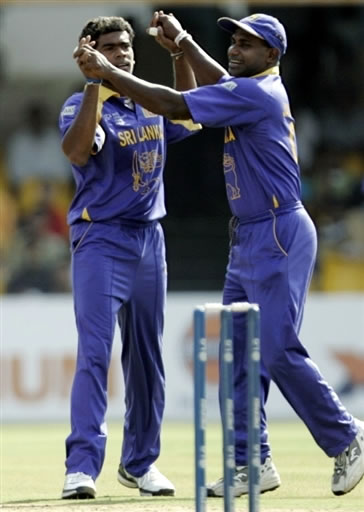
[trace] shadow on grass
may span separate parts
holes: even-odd
[[[95,499],[40,499],[18,500],[3,502],[1,504],[1,508],[8,506],[9,508],[13,505],[36,505],[39,507],[49,507],[50,504],[61,507],[67,507],[71,508],[76,506],[78,507],[83,505],[88,507],[93,506],[106,505],[135,504],[150,503],[156,504],[158,503],[166,505],[168,502],[184,504],[194,501],[194,498],[170,497],[137,497],[139,498],[127,497],[123,498],[117,497],[109,497],[105,496],[103,497],[99,497]]]

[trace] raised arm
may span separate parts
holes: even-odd
[[[105,80],[112,84],[115,90],[121,94],[128,96],[141,105],[154,113],[163,115],[172,119],[189,119],[192,117],[181,93],[170,88],[164,86],[153,84],[138,78],[127,72],[114,66],[104,55],[96,50],[85,41],[84,44],[79,46],[74,52],[74,56],[85,76]]]
[[[221,77],[228,74],[226,70],[216,61],[211,57],[190,37],[187,37],[179,43],[180,48],[184,51],[185,58],[187,59],[195,74],[198,85],[212,85],[218,82]]]
[[[199,85],[209,85],[217,83],[222,76],[228,74],[226,70],[203,50],[182,27],[178,20],[172,14],[166,15],[163,11],[159,11],[158,19],[158,23],[163,29],[164,36],[174,42],[179,49],[184,54],[184,58],[187,59],[194,73]]]
[[[85,89],[82,103],[78,114],[70,127],[65,134],[62,141],[62,149],[67,157],[73,164],[81,166],[86,164],[90,156],[94,140],[97,123],[97,114],[99,87],[98,84],[88,83]],[[81,40],[75,52],[81,48],[85,43],[90,44],[90,38]]]
[[[152,112],[162,115],[170,119],[190,119],[191,115],[187,106],[181,93],[168,87],[147,82],[121,70],[111,65],[102,71],[102,78],[112,83],[115,89],[120,91],[131,98],[136,102]]]
[[[183,91],[193,89],[197,87],[195,75],[189,63],[187,58],[183,55],[179,55],[172,57],[173,63],[174,89],[178,91]],[[180,53],[177,49],[176,53]]]
[[[163,11],[155,11],[150,26],[147,30],[148,34],[153,36],[160,46],[167,50],[171,56],[173,68],[174,85],[173,86],[175,90],[182,91],[192,89],[196,87],[197,85],[194,72],[183,52],[175,43],[172,39],[167,38],[164,34],[162,27],[158,24],[160,15],[163,14]],[[149,28],[152,28],[152,32],[150,32]],[[154,33],[156,29],[157,33]]]

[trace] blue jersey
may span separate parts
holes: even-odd
[[[99,95],[98,116],[99,120],[96,131],[92,154],[85,166],[71,165],[76,185],[76,192],[68,213],[68,223],[71,224],[80,219],[98,221],[121,218],[146,222],[162,218],[166,213],[164,196],[163,171],[166,159],[166,144],[181,140],[194,133],[201,128],[190,121],[170,121],[159,115],[154,114],[107,88],[102,86]],[[76,117],[82,103],[83,93],[78,93],[71,96],[65,103],[61,111],[59,122],[61,131],[64,135]]]
[[[242,220],[258,217],[269,210],[300,201],[300,180],[295,138],[294,123],[290,110],[288,97],[279,75],[279,67],[274,67],[261,74],[247,78],[237,78],[225,75],[216,85],[202,87],[183,93],[185,99],[194,121],[210,127],[225,127],[223,165],[228,199],[232,213]]]

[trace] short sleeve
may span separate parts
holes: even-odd
[[[265,106],[267,99],[267,94],[260,86],[260,81],[249,78],[235,78],[224,75],[216,85],[204,86],[182,93],[191,113],[194,122],[200,123],[207,126],[214,127],[219,127],[239,125],[248,125],[259,121],[265,117]]]
[[[82,99],[82,94],[78,93],[70,97],[64,104],[61,110],[59,118],[59,126],[62,136],[66,133],[69,128],[76,117],[80,108],[81,103]]]
[[[166,137],[167,143],[172,143],[177,142],[197,133],[202,129],[202,126],[193,122],[192,120],[170,120],[166,119],[165,121]]]
[[[79,93],[72,96],[66,101],[61,110],[59,121],[59,125],[62,136],[65,134],[78,114],[82,100],[82,94]],[[96,129],[94,141],[91,153],[93,155],[97,154],[102,148],[104,144],[106,136],[104,131],[102,127],[98,124]]]

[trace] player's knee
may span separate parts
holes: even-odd
[[[269,354],[269,356],[264,358],[264,363],[269,374],[273,380],[280,375],[285,372],[287,372],[287,364],[289,364],[288,359],[289,359],[285,350],[277,350],[273,353]]]

